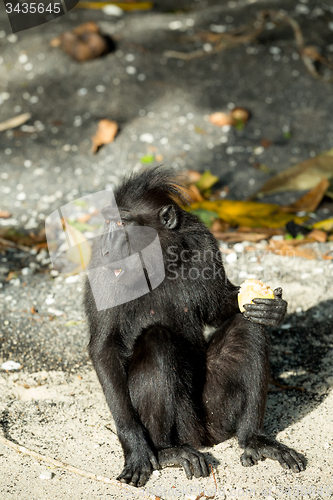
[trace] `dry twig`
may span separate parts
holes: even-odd
[[[202,40],[209,41],[212,45],[212,50],[199,49],[191,52],[165,51],[164,56],[170,58],[175,58],[188,61],[200,57],[218,53],[226,49],[235,47],[235,46],[255,41],[260,34],[265,30],[265,25],[268,20],[276,24],[288,24],[292,29],[294,33],[295,42],[301,58],[309,73],[315,78],[325,82],[333,82],[333,77],[327,78],[320,74],[315,66],[315,62],[317,61],[333,70],[333,65],[317,51],[315,47],[305,45],[303,34],[298,22],[283,11],[267,10],[259,12],[254,22],[248,25],[242,26],[227,33],[222,33],[200,32],[199,35]]]
[[[30,456],[36,459],[50,464],[81,476],[115,486],[121,489],[125,490],[126,494],[133,493],[133,496],[139,496],[144,499],[149,500],[162,500],[161,498],[156,496],[143,493],[142,489],[138,490],[137,488],[121,482],[114,479],[87,472],[65,463],[47,456],[42,455],[17,444],[7,439],[0,435],[0,443],[12,448],[17,452],[26,455]]]

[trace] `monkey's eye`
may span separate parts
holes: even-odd
[[[122,226],[123,226],[123,225],[122,221],[116,221],[116,223],[119,227]]]
[[[106,219],[106,221],[109,225],[110,221]]]

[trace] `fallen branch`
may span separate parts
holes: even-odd
[[[17,452],[32,457],[36,459],[50,464],[81,476],[115,486],[121,489],[125,490],[126,494],[133,493],[133,496],[139,496],[144,499],[151,500],[162,500],[161,498],[154,495],[150,495],[142,490],[130,485],[123,483],[114,479],[87,472],[60,461],[47,456],[42,455],[17,444],[1,436],[0,437],[0,443],[1,443],[13,449]]]
[[[28,246],[22,245],[0,237],[0,245],[7,246],[18,249],[22,251],[29,252],[30,250],[30,248]]]
[[[305,392],[305,388],[301,386],[294,386],[286,385],[282,384],[275,379],[270,379],[269,383],[277,387],[281,390],[296,390],[301,392]]]
[[[0,122],[0,132],[10,129],[15,128],[21,125],[22,125],[31,118],[31,114],[29,113],[26,113],[19,115],[3,122]]]
[[[315,66],[315,62],[317,61],[331,69],[333,69],[332,63],[322,56],[315,47],[305,45],[303,33],[298,22],[283,11],[267,10],[259,12],[253,23],[238,28],[227,33],[219,33],[203,32],[199,33],[200,37],[213,46],[210,50],[199,49],[191,52],[165,51],[164,56],[170,58],[175,58],[188,61],[199,57],[211,55],[236,46],[255,41],[258,37],[266,28],[266,24],[269,20],[276,24],[288,24],[292,29],[294,33],[295,42],[301,58],[309,73],[315,78],[325,82],[333,82],[333,77],[327,78],[320,74]]]

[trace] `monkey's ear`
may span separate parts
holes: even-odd
[[[178,220],[177,214],[175,209],[173,205],[167,205],[160,210],[159,215],[160,220],[163,225],[168,229],[173,229],[176,227]]]

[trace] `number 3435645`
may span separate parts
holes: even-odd
[[[11,3],[6,3],[5,5],[7,14],[14,13],[32,14],[37,13],[48,13],[53,14],[51,13],[57,14],[61,12],[61,2],[57,3],[49,3],[47,6],[42,3],[18,3],[15,5]]]

